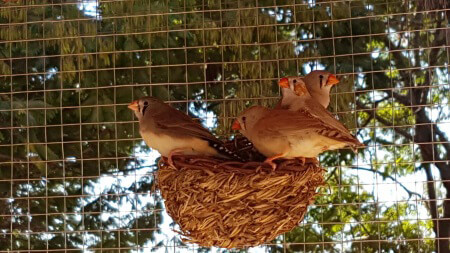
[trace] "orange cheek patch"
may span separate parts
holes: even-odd
[[[297,96],[299,96],[304,95],[308,93],[306,86],[303,84],[297,84],[294,89],[295,92]]]

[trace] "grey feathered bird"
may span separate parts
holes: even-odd
[[[139,131],[142,137],[148,146],[156,150],[163,156],[168,158],[168,163],[173,166],[172,156],[176,154],[195,155],[207,155],[240,160],[239,156],[225,147],[222,142],[213,135],[199,123],[194,121],[191,117],[156,98],[150,97],[143,97],[132,102],[128,107],[133,110],[136,116],[139,120]]]
[[[295,88],[301,86],[295,86],[295,82],[299,80],[306,84],[307,89],[312,98],[313,98],[320,104],[325,108],[327,108],[330,102],[330,94],[331,88],[338,84],[339,81],[336,76],[327,71],[321,70],[315,70],[303,77],[297,76],[281,78],[279,82],[286,85],[286,87],[292,89],[296,94]],[[275,108],[281,108],[289,102],[285,99],[284,103],[283,105],[281,99]],[[294,86],[290,86],[289,82],[294,82]],[[285,94],[282,95],[285,96]]]
[[[318,102],[317,97],[312,97],[309,90],[306,85],[302,78],[298,77],[290,77],[284,78],[279,80],[279,85],[282,89],[281,108],[286,109],[292,111],[301,111],[308,114],[312,117],[314,117],[320,120],[326,124],[332,126],[338,130],[339,130],[341,134],[351,135],[347,128],[332,114],[321,104]],[[329,96],[327,92],[321,95],[324,96]]]
[[[315,70],[306,75],[303,79],[310,94],[312,98],[313,98],[320,104],[325,108],[327,108],[330,102],[330,94],[331,88],[338,84],[340,82],[335,75],[327,71],[321,70]]]

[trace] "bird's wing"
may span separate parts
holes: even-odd
[[[283,135],[288,136],[304,134],[307,134],[308,131],[312,131],[325,137],[357,146],[361,145],[361,143],[347,131],[343,132],[331,124],[332,123],[327,124],[307,111],[303,110],[295,112],[284,110],[273,110],[263,117],[255,126],[258,135],[265,136]]]
[[[152,131],[156,134],[163,134],[173,138],[175,142],[179,138],[197,138],[206,141],[210,147],[216,150],[221,155],[229,158],[233,158],[239,160],[243,160],[240,156],[226,147],[223,142],[218,139],[199,123],[195,121],[188,115],[166,104],[162,103],[145,115],[144,116],[144,120],[140,123],[141,131]]]
[[[301,111],[295,112],[287,110],[281,109],[274,109],[269,112],[265,115],[256,123],[253,130],[260,135],[269,135],[269,136],[278,134],[281,135],[294,135],[306,130],[320,129],[322,124],[319,120],[314,117],[312,117],[306,113]]]
[[[151,113],[149,113],[147,117],[151,117],[159,131],[164,133],[164,134],[176,136],[182,136],[199,138],[211,142],[217,143],[221,143],[218,139],[199,123],[194,121],[191,117],[184,113],[168,105],[165,104],[160,106],[157,110],[155,110]]]
[[[334,115],[332,114],[320,104],[314,100],[310,104],[309,100],[306,104],[307,105],[304,109],[304,113],[309,113],[313,116],[319,119],[322,123],[324,128],[323,135],[325,135],[336,140],[341,140],[347,142],[352,145],[357,146],[364,146],[356,137],[352,135],[349,131],[340,121],[336,119]]]
[[[316,101],[311,98],[306,101],[305,103],[306,107],[302,109],[307,113],[308,113],[322,121],[327,127],[334,128],[339,131],[343,133],[342,134],[351,136],[351,133],[349,131],[340,121],[336,119],[334,115],[332,114],[320,104]]]

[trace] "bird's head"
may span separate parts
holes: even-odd
[[[248,137],[248,130],[253,128],[255,125],[264,115],[269,109],[266,108],[261,106],[252,106],[244,111],[237,117],[233,123],[232,128],[234,130],[239,130],[244,136]]]
[[[330,100],[330,92],[332,88],[340,82],[335,75],[323,70],[316,70],[311,72],[303,78],[305,82],[308,90],[313,98],[321,104],[324,108],[328,107]]]
[[[308,90],[304,81],[302,78],[297,76],[298,77],[285,77],[280,79],[278,85],[284,90],[282,90],[284,95],[287,95],[285,94],[287,90],[287,89],[291,90],[295,95],[300,96],[310,95],[309,94]]]
[[[139,120],[147,113],[154,108],[159,104],[163,104],[164,103],[160,100],[152,97],[142,97],[142,98],[135,100],[127,106],[130,110],[131,109]]]
[[[330,73],[330,72],[322,70],[316,70],[311,72],[303,78],[307,86],[310,91],[319,91],[327,93],[329,96],[329,93],[332,87],[340,82],[335,75]]]

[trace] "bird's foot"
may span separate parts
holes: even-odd
[[[172,155],[169,155],[168,160],[169,167],[170,166],[174,168],[176,168],[176,167],[173,162]]]
[[[313,158],[309,158],[309,159],[311,162],[312,163],[315,165],[319,165],[320,164],[318,159],[315,157]]]
[[[304,157],[296,157],[297,161],[299,161],[300,165],[303,166],[306,164],[306,158]]]
[[[276,171],[275,170],[277,166],[272,160],[273,159],[269,159],[269,158],[267,159],[263,162],[268,164],[272,167],[272,171]]]
[[[173,159],[172,158],[174,155],[181,154],[181,150],[182,151],[186,149],[182,149],[178,148],[179,149],[175,149],[169,152],[168,158],[167,160],[169,161],[167,161],[169,165],[170,166],[176,169],[177,169],[173,162]]]
[[[277,166],[273,161],[273,160],[284,157],[287,154],[285,153],[280,153],[282,154],[278,154],[268,158],[263,162],[266,163],[270,165],[272,167],[273,171],[275,170]]]
[[[256,173],[257,173],[261,172],[262,168],[262,167],[260,164],[256,169]]]

